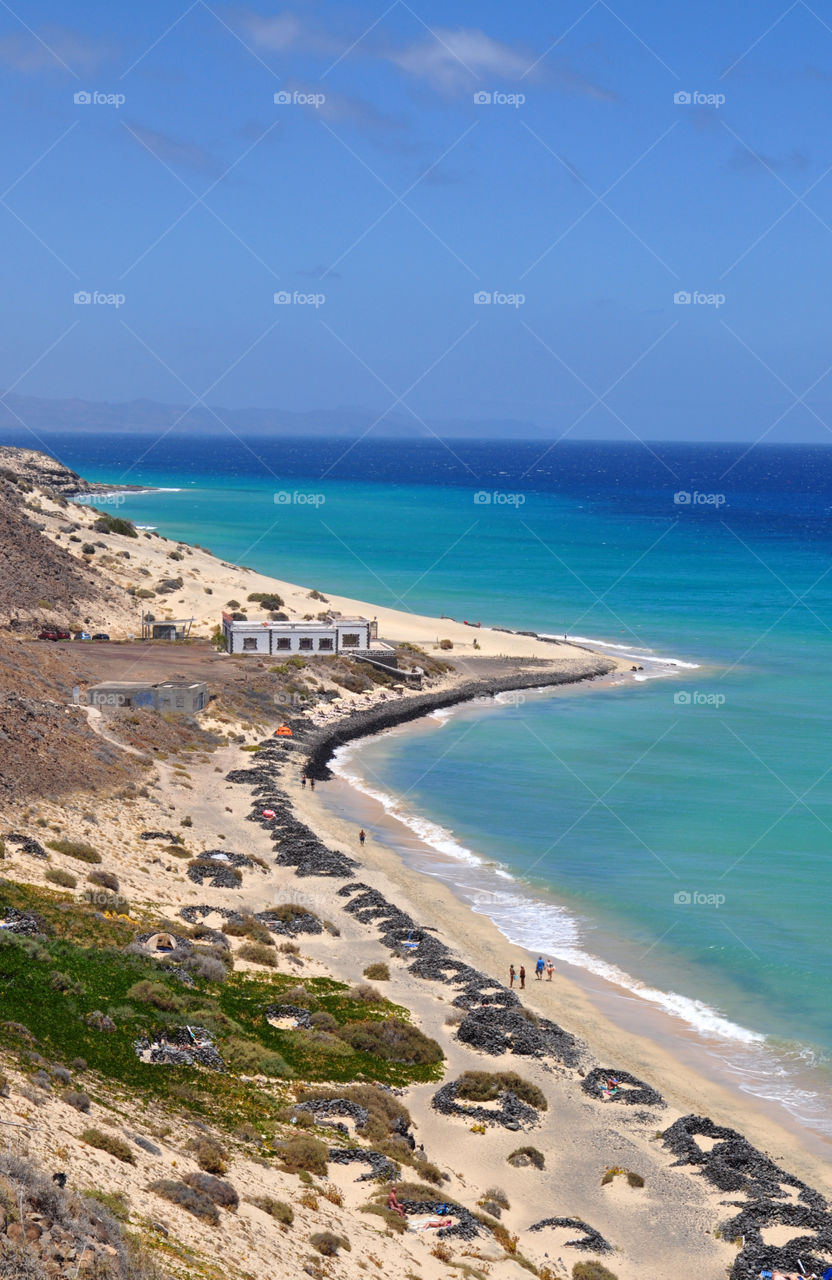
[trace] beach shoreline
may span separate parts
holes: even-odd
[[[526,963],[529,976],[523,998],[539,1013],[556,1021],[588,1044],[597,1061],[615,1060],[615,1064],[654,1084],[675,1111],[704,1114],[743,1133],[752,1143],[811,1184],[832,1193],[829,1162],[832,1145],[819,1136],[786,1123],[783,1115],[759,1100],[704,1075],[695,1054],[687,1060],[670,1046],[668,1036],[657,1036],[645,1028],[649,1020],[640,1009],[623,1016],[622,994],[603,982],[587,983],[573,967],[560,963],[552,983],[533,981],[533,954],[511,944],[487,914],[476,911],[440,873],[431,874],[410,865],[393,841],[373,832],[384,825],[379,805],[338,777],[313,793],[288,773],[280,782],[299,820],[308,826],[326,846],[360,859],[362,877],[371,872],[370,882],[376,884],[380,875],[394,892],[393,900],[420,919],[467,961],[505,984],[510,960]],[[355,818],[339,811],[338,790],[349,791]],[[363,809],[367,841],[359,848],[356,835]],[[333,787],[335,803],[326,794]],[[620,1017],[612,1016],[617,1003]],[[412,843],[418,839],[408,831]]]
[[[460,846],[456,837],[423,813],[404,816],[382,800],[382,788],[364,778],[358,783],[352,765],[336,769],[330,782],[316,795],[340,824],[364,829],[403,865],[405,876],[421,876],[448,888],[462,911],[486,921],[501,937],[506,964],[524,962],[530,973],[537,953],[553,954],[561,978],[577,989],[599,1017],[638,1042],[654,1044],[669,1059],[731,1096],[736,1111],[753,1110],[793,1135],[794,1139],[819,1159],[829,1161],[832,1156],[832,1138],[812,1127],[811,1117],[801,1121],[781,1098],[765,1097],[774,1080],[767,1074],[755,1090],[741,1071],[775,1068],[763,1043],[728,1041],[649,999],[654,991],[650,983],[636,979],[633,986],[620,985],[610,976],[568,960],[544,940],[536,950],[514,937],[493,910],[493,900],[510,893],[529,905],[575,920],[573,908],[564,905],[553,888],[550,894],[507,873],[492,857]],[[602,955],[603,968],[618,972],[620,959]],[[428,720],[406,726],[408,732],[431,731]],[[648,1053],[639,1051],[639,1070],[647,1072]],[[796,1077],[793,1088],[818,1083]],[[730,1123],[742,1129],[742,1122],[736,1117]],[[318,833],[324,839],[325,819]]]

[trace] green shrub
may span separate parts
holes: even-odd
[[[112,533],[130,537],[138,537],[137,531],[133,523],[126,519],[103,513],[98,516],[93,526],[96,531],[104,533]]]
[[[388,981],[390,978],[389,966],[383,962],[374,962],[366,967],[363,972],[363,976],[374,981]]]
[[[227,1171],[228,1163],[228,1153],[220,1143],[210,1138],[204,1137],[199,1137],[190,1144],[196,1161],[202,1170],[210,1174],[221,1175]]]
[[[445,1056],[439,1044],[416,1027],[395,1017],[378,1021],[361,1021],[344,1024],[339,1031],[339,1036],[355,1050],[373,1055],[390,1061],[414,1065],[432,1064],[441,1061]]]
[[[472,1101],[495,1101],[502,1092],[511,1091],[520,1099],[538,1110],[546,1110],[548,1105],[545,1096],[537,1086],[511,1071],[492,1073],[481,1071],[466,1071],[458,1079],[458,1097]]]
[[[277,963],[274,947],[257,942],[246,942],[239,950],[238,955],[240,959],[263,966],[276,967]]]
[[[83,1113],[88,1113],[91,1105],[91,1101],[87,1094],[79,1091],[71,1090],[63,1094],[63,1101]]]
[[[224,924],[223,932],[229,936],[236,937],[245,937],[252,941],[261,943],[265,945],[275,945],[271,933],[267,927],[253,916],[245,916],[241,921]]]
[[[617,1280],[617,1276],[598,1260],[591,1260],[586,1262],[580,1262],[575,1264],[572,1271],[573,1280]]]
[[[364,1003],[375,1004],[384,1003],[384,998],[378,990],[369,983],[361,983],[353,986],[348,993],[350,999]]]
[[[109,890],[115,893],[119,891],[119,881],[117,876],[113,873],[105,871],[92,871],[87,877],[88,882]]]
[[[113,1135],[94,1128],[90,1128],[83,1131],[80,1137],[82,1141],[91,1146],[104,1151],[112,1155],[124,1163],[135,1164],[135,1156],[131,1147],[121,1139]]]
[[[46,842],[48,847],[55,851],[88,863],[98,864],[102,861],[101,856],[95,849],[86,842],[81,842],[62,839]]]
[[[51,867],[46,870],[45,875],[46,880],[62,887],[73,889],[78,885],[77,877],[61,868],[53,868]]]
[[[406,1220],[399,1214],[391,1210],[384,1204],[376,1204],[370,1203],[360,1207],[360,1212],[376,1215],[382,1219],[391,1232],[402,1234],[407,1230]]]
[[[268,1196],[251,1197],[250,1203],[272,1217],[280,1224],[286,1226],[291,1226],[294,1220],[294,1214],[290,1205],[284,1202]]]
[[[229,1183],[206,1172],[193,1172],[184,1174],[182,1180],[185,1184],[195,1190],[204,1194],[216,1205],[235,1211],[239,1204],[239,1197],[234,1187]]]
[[[93,1200],[102,1205],[120,1222],[128,1222],[130,1209],[128,1197],[122,1192],[109,1192],[95,1188],[89,1188],[81,1193],[86,1200]]]
[[[219,1221],[219,1212],[213,1201],[203,1192],[195,1189],[180,1181],[162,1179],[150,1184],[150,1190],[174,1204],[184,1209],[196,1217],[213,1225],[217,1225]]]
[[[349,1251],[351,1247],[347,1238],[327,1231],[310,1234],[309,1242],[319,1253],[326,1257],[335,1257],[341,1248]]]
[[[63,994],[79,997],[84,995],[84,988],[82,984],[67,974],[63,972],[55,970],[50,975],[50,986],[55,990]]]
[[[171,1012],[183,1012],[186,1006],[185,1001],[161,982],[154,982],[148,979],[143,979],[132,985],[126,994],[128,1000],[134,1000],[140,1003],[147,1004],[162,1011]]]
[[[540,1151],[533,1147],[529,1146],[525,1146],[517,1149],[511,1153],[506,1158],[508,1163],[515,1167],[520,1167],[533,1166],[541,1171],[545,1166],[545,1157]]]
[[[453,647],[453,642],[449,639],[443,639],[439,641],[439,646],[440,650],[452,650],[454,646]]]
[[[262,604],[265,610],[270,611],[276,611],[281,609],[284,603],[283,599],[277,593],[260,592],[250,593],[247,597],[248,601]]]
[[[318,1176],[326,1176],[328,1149],[323,1142],[312,1136],[305,1134],[295,1134],[278,1144],[277,1151],[282,1162],[288,1172],[295,1173],[303,1170]]]

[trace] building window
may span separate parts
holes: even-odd
[[[345,633],[342,637],[342,645],[345,647],[358,647],[360,641],[360,637],[358,633]]]
[[[291,641],[289,637],[277,637],[276,648],[278,650],[291,650]]]
[[[299,641],[299,650],[313,650],[313,640],[309,637],[301,637]]]
[[[333,651],[333,640],[330,638],[323,638],[319,640],[318,647],[320,651]]]
[[[184,709],[184,695],[177,695],[175,702],[176,707],[180,709]]]
[[[243,651],[257,651],[257,637],[247,637],[243,639]]]

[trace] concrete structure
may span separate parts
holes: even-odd
[[[247,653],[288,657],[294,654],[331,656],[336,654],[356,657],[375,656],[395,665],[394,649],[377,638],[377,623],[360,617],[346,618],[337,613],[330,613],[324,621],[271,621],[235,620],[225,611],[222,615],[222,627],[228,653]]]
[[[183,640],[189,636],[194,618],[177,620],[173,619],[155,619],[152,615],[142,614],[142,639],[174,641]]]
[[[103,711],[127,707],[148,708],[161,712],[167,711],[182,714],[196,714],[204,709],[208,702],[207,685],[203,682],[196,682],[183,679],[173,679],[159,682],[137,681],[108,681],[89,687],[86,696],[87,704],[97,707]]]

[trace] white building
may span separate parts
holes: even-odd
[[[377,639],[377,623],[361,617],[345,618],[338,614],[330,614],[325,621],[275,621],[233,620],[230,614],[222,612],[222,627],[228,653],[256,653],[265,655],[320,654],[327,655],[342,654],[360,656],[367,653],[383,651],[393,653],[392,649]]]

